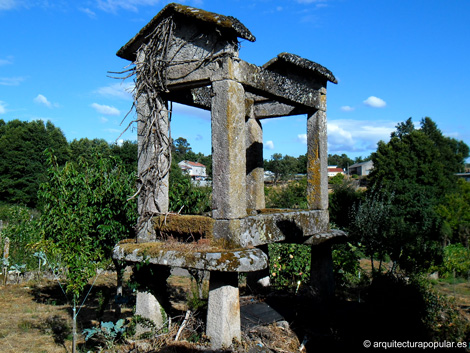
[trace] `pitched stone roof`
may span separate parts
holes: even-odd
[[[147,37],[163,19],[174,14],[178,14],[188,18],[197,20],[202,24],[211,25],[235,36],[241,38],[254,42],[256,39],[250,31],[237,19],[231,16],[226,16],[188,6],[175,3],[171,3],[164,7],[147,25],[143,27],[139,33],[135,36],[117,52],[117,56],[131,61],[135,61],[135,53],[139,48],[147,39]]]
[[[263,68],[270,70],[277,71],[281,71],[285,67],[293,66],[300,70],[306,71],[307,75],[310,74],[318,75],[324,78],[333,83],[337,84],[337,81],[332,72],[325,67],[319,64],[294,54],[283,52],[276,57],[270,60],[270,61],[263,65]]]

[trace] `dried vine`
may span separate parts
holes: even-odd
[[[162,95],[169,92],[167,88],[167,73],[169,66],[193,63],[197,63],[192,70],[196,70],[221,56],[228,55],[223,52],[215,55],[216,48],[222,36],[217,30],[212,50],[206,53],[203,58],[199,57],[183,61],[174,60],[179,52],[189,43],[197,40],[202,35],[198,34],[186,41],[181,42],[180,47],[172,49],[173,55],[169,57],[170,44],[175,45],[172,40],[175,29],[174,17],[170,16],[161,21],[147,37],[145,42],[137,52],[137,57],[133,67],[117,74],[126,74],[120,79],[134,78],[135,84],[133,105],[123,121],[135,107],[137,114],[137,119],[130,122],[122,134],[136,121],[139,138],[139,167],[137,184],[138,190],[131,198],[139,197],[139,219],[136,228],[137,234],[144,238],[153,237],[154,232],[151,222],[152,217],[158,214],[166,214],[168,210],[168,199],[167,194],[169,173],[171,165],[171,135],[170,131],[171,107],[167,107]],[[186,73],[181,78],[190,73]],[[238,45],[237,41],[234,45]]]

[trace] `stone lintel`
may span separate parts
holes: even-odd
[[[267,256],[260,250],[255,248],[251,249],[222,250],[212,251],[200,251],[188,249],[175,250],[171,250],[166,247],[162,249],[162,243],[156,242],[151,243],[134,243],[118,244],[114,249],[113,254],[113,258],[117,260],[122,260],[131,263],[136,263],[147,262],[151,264],[185,268],[191,268],[210,271],[231,272],[248,272],[261,270],[267,267]]]
[[[316,82],[310,81],[300,81],[254,65],[235,57],[224,56],[217,59],[210,63],[202,65],[200,63],[186,64],[185,71],[189,72],[187,75],[181,76],[181,65],[175,65],[168,68],[167,78],[168,78],[167,86],[170,91],[177,85],[190,84],[194,81],[202,81],[209,80],[213,82],[227,79],[236,81],[244,85],[246,90],[265,96],[272,100],[277,100],[286,104],[299,105],[315,109],[325,109],[321,99],[321,95],[326,93],[326,88],[319,86]]]
[[[264,244],[285,241],[283,242],[302,243],[305,241],[305,237],[327,232],[329,223],[329,216],[327,210],[280,210],[286,212],[261,213],[254,216],[249,216],[242,219],[228,220],[216,220],[214,227],[214,237],[220,239],[230,239],[242,247],[258,246]]]
[[[349,235],[345,232],[340,230],[333,229],[326,232],[318,233],[310,237],[305,241],[302,243],[306,245],[311,245],[315,246],[327,241],[334,240],[332,239],[338,240],[342,238],[346,237]]]
[[[262,119],[287,116],[306,114],[312,110],[312,108],[307,108],[297,105],[286,104],[271,100],[265,97],[248,93],[246,91],[246,97],[247,101],[253,101],[253,112],[256,119]],[[184,86],[177,89],[173,86],[171,92],[163,95],[165,100],[179,103],[210,111],[211,109],[211,100],[212,92],[210,87],[206,86],[198,87]],[[247,110],[247,117],[249,112]]]

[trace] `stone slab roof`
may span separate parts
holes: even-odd
[[[226,16],[188,6],[175,3],[171,3],[164,7],[147,25],[142,28],[140,32],[136,35],[117,52],[117,56],[127,60],[134,61],[136,52],[142,44],[146,41],[147,37],[163,19],[174,14],[178,14],[191,19],[195,19],[203,24],[214,26],[234,35],[240,38],[246,39],[252,42],[256,40],[252,33],[237,19],[231,16]]]
[[[300,70],[308,71],[307,73],[318,75],[324,78],[333,83],[337,84],[337,81],[332,72],[325,67],[319,64],[294,54],[284,52],[280,54],[275,58],[271,59],[270,61],[263,65],[263,68],[277,72],[289,67],[294,67]]]

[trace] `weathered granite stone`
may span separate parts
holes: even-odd
[[[151,320],[155,326],[156,329],[163,327],[165,320],[164,311],[160,304],[154,295],[149,292],[144,292],[138,291],[136,298],[136,307],[135,314],[144,318]],[[151,330],[151,327],[138,323],[136,327],[136,333],[138,336]]]
[[[250,115],[246,123],[246,190],[247,208],[257,210],[265,208],[264,178],[263,143],[263,133],[261,123],[254,118],[253,105],[253,100],[248,100]]]
[[[212,100],[212,144],[213,148],[212,161],[213,192],[212,201],[212,216],[216,219],[234,219],[246,216],[246,158],[245,127],[245,105],[244,90],[242,85],[232,80],[224,80],[211,83],[214,93]]]
[[[162,248],[162,243],[154,242],[145,244],[135,243],[130,243],[117,245],[114,249],[113,258],[117,260],[125,261],[129,263],[138,263],[146,261],[151,264],[185,268],[191,268],[204,270],[230,272],[248,272],[260,270],[267,267],[267,257],[260,249],[250,249],[208,251],[202,251],[192,250],[188,247],[185,249],[180,246],[181,250],[170,250],[166,246]]]
[[[327,135],[326,112],[318,109],[316,112],[308,116],[307,125],[307,201],[310,209],[319,210],[328,210],[328,185],[327,162]],[[326,100],[326,95],[322,95],[322,99]]]
[[[325,242],[318,245],[315,245],[311,247],[310,284],[314,292],[316,301],[328,303],[333,299],[334,295],[335,281],[334,283],[333,265],[331,247],[330,242]]]
[[[206,335],[210,337],[212,348],[217,349],[224,347],[229,347],[234,339],[240,341],[241,337],[240,305],[239,301],[238,274],[234,273],[229,273],[211,272],[210,277],[207,320],[206,327]]]

